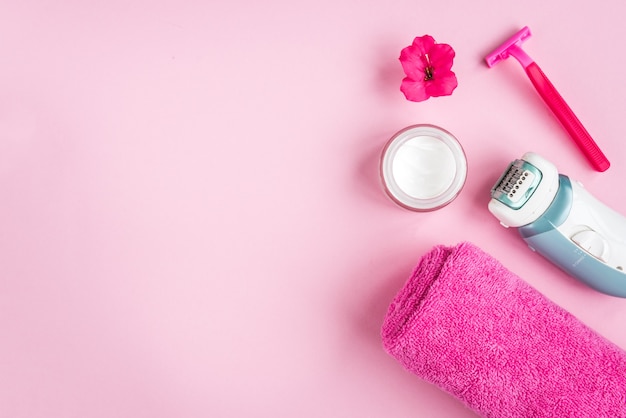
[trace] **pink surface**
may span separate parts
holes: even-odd
[[[383,349],[379,331],[388,305],[420,257],[434,245],[471,240],[599,333],[626,349],[626,301],[592,291],[528,250],[514,230],[504,230],[486,209],[490,188],[508,162],[529,150],[542,154],[616,210],[626,214],[624,126],[626,95],[621,47],[626,40],[625,5],[532,0],[511,5],[494,1],[461,2],[403,1],[390,2],[184,1],[35,2],[29,0],[0,4],[0,417],[236,417],[265,416],[474,417],[454,398],[403,370]],[[434,123],[454,133],[466,150],[469,166],[467,182],[459,197],[447,207],[432,213],[413,213],[395,206],[383,193],[376,174],[380,150],[393,133],[412,123]],[[488,70],[482,58],[524,24],[534,32],[524,49],[534,57],[613,163],[605,174],[593,171],[536,94],[517,63],[510,60]],[[454,48],[458,87],[452,95],[417,103],[407,102],[398,88],[404,75],[398,59],[400,50],[425,33]]]

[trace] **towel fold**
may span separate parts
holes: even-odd
[[[403,288],[397,295],[390,306],[382,328],[382,335],[384,348],[407,369],[423,379],[450,393],[483,417],[611,417],[626,417],[626,352],[590,329],[572,315],[549,300],[482,250],[470,243],[462,243],[453,247],[437,246],[424,256]]]

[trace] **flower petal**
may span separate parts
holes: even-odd
[[[431,49],[435,44],[434,38],[429,35],[425,35],[423,36],[415,38],[412,45],[418,50],[420,55],[430,54],[429,53]]]
[[[416,80],[424,77],[425,69],[428,62],[426,56],[435,44],[434,39],[428,35],[423,35],[425,36],[415,38],[412,45],[406,47],[402,50],[399,58],[406,75]]]
[[[458,81],[454,72],[450,71],[445,72],[439,72],[433,79],[426,83],[425,90],[426,94],[433,97],[451,95],[453,91],[458,85]]]
[[[421,54],[420,49],[412,45],[402,49],[399,59],[406,75],[414,79],[423,78],[427,62],[423,54]]]
[[[429,56],[432,67],[436,70],[444,71],[448,71],[451,69],[455,55],[455,53],[451,46],[446,44],[434,44],[429,51]]]
[[[400,89],[404,94],[407,100],[418,102],[426,100],[430,97],[426,90],[427,84],[421,79],[417,81],[407,77],[402,80]]]

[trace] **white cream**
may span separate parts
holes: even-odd
[[[438,196],[448,190],[453,181],[456,174],[456,164],[454,156],[449,147],[439,139],[428,136],[418,136],[408,140],[399,147],[392,162],[392,172],[395,183],[405,194],[418,199],[430,199]]]
[[[392,137],[385,147],[381,160],[380,170],[385,190],[394,201],[405,208],[418,211],[426,211],[436,209],[446,205],[457,196],[464,184],[467,172],[467,163],[462,147],[453,135],[443,129],[433,125],[422,124],[408,127],[400,131]]]

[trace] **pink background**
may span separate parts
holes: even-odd
[[[626,99],[623,48],[626,38],[623,2],[470,1],[232,1],[116,0],[103,2],[22,0],[0,4],[0,416],[14,418],[99,417],[471,417],[475,415],[450,396],[403,370],[381,347],[379,330],[388,305],[421,255],[435,245],[472,241],[604,336],[626,349],[626,300],[606,296],[585,287],[527,249],[514,230],[504,230],[486,209],[490,188],[509,161],[528,151],[539,152],[613,208],[626,214],[624,143]],[[435,123],[455,134],[467,152],[469,171],[465,189],[451,205],[432,213],[413,213],[395,206],[383,193],[376,173],[380,150],[393,133],[413,123]],[[512,60],[488,70],[482,57],[525,24],[534,32],[524,47],[552,80],[614,165],[605,173],[594,172],[534,92],[518,64]],[[423,33],[453,46],[459,86],[454,95],[411,104],[398,91],[403,74],[397,58],[401,49]]]

